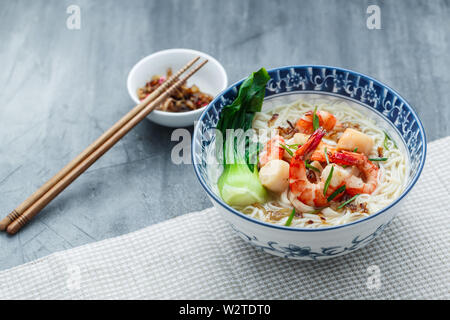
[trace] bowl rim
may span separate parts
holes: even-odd
[[[208,64],[209,63],[215,64],[218,68],[223,79],[224,84],[222,90],[219,95],[227,89],[228,83],[228,76],[222,64],[216,59],[210,55],[204,52],[192,49],[184,48],[173,48],[157,51],[140,59],[131,69],[128,74],[127,79],[127,89],[128,93],[132,100],[136,103],[141,103],[137,101],[132,93],[132,89],[130,83],[132,77],[142,65],[146,61],[155,57],[176,52],[192,53],[200,56],[208,60]],[[194,115],[202,112],[206,109],[207,105],[202,107],[195,110],[188,111],[182,112],[169,112],[157,110],[153,110],[152,114],[153,113],[170,117],[181,117],[187,115]]]
[[[400,202],[409,192],[417,182],[422,172],[425,163],[427,150],[427,144],[426,133],[422,123],[416,111],[403,96],[393,89],[380,81],[372,77],[359,72],[344,68],[322,65],[289,65],[276,68],[269,69],[267,73],[294,68],[323,68],[339,70],[339,71],[352,73],[358,76],[364,77],[391,91],[405,102],[406,106],[410,109],[413,116],[418,123],[418,127],[423,137],[423,150],[418,169],[411,182],[407,186],[400,196],[387,206],[381,210],[371,215],[345,224],[335,226],[316,228],[296,228],[278,225],[265,222],[252,218],[226,204],[223,200],[210,190],[200,173],[194,159],[195,142],[199,133],[198,129],[205,117],[207,112],[223,95],[226,92],[232,88],[238,87],[247,77],[244,78],[232,84],[219,94],[215,98],[206,108],[200,117],[194,129],[194,133],[191,145],[191,158],[196,175],[202,186],[210,197],[225,209],[239,217],[256,224],[266,227],[280,230],[296,232],[322,232],[356,226],[354,225],[368,221],[386,212]]]

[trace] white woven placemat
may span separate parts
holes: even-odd
[[[368,246],[351,254],[320,262],[298,262],[272,256],[261,252],[248,245],[235,235],[214,209],[189,214],[122,236],[90,244],[54,254],[0,273],[0,298],[7,299],[235,299],[351,299],[370,298],[383,299],[450,298],[450,204],[450,160],[450,136],[430,144],[425,168],[419,181],[410,194],[400,213],[382,235]],[[380,282],[372,281],[376,274],[368,271],[369,266],[371,271],[378,269]]]

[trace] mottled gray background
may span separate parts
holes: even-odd
[[[341,0],[305,1],[241,0],[221,1],[195,0],[163,1],[18,1],[0,0],[0,200],[1,216],[9,212],[95,139],[133,106],[126,89],[126,77],[131,67],[141,58],[158,50],[176,47],[192,48],[207,52],[218,59],[228,72],[230,82],[236,81],[262,66],[268,68],[292,64],[325,64],[353,69],[371,75],[396,89],[416,108],[424,123],[430,141],[449,135],[450,104],[450,1],[353,1]],[[48,206],[44,211],[16,236],[0,235],[0,269],[5,269],[57,251],[130,232],[179,215],[211,206],[189,165],[175,166],[170,159],[172,129],[161,127],[145,120]],[[366,10],[369,3],[381,6],[382,30],[366,29]],[[81,6],[81,30],[71,31],[66,28],[66,9],[71,3]]]

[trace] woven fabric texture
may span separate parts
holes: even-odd
[[[450,204],[450,160],[450,136],[429,144],[427,160],[422,176],[407,198],[398,215],[386,230],[371,244],[353,253],[324,261],[291,261],[261,252],[242,241],[213,208],[185,215],[129,234],[56,253],[32,262],[0,272],[0,298],[5,299],[320,299],[450,299]],[[379,285],[372,281],[379,269]]]

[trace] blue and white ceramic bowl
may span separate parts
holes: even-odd
[[[407,183],[402,195],[386,208],[365,218],[343,225],[313,229],[286,227],[263,222],[249,217],[226,204],[219,195],[215,186],[217,177],[212,176],[207,164],[207,149],[214,145],[214,135],[210,129],[216,127],[222,107],[234,100],[242,81],[237,82],[223,92],[212,101],[202,114],[194,132],[192,154],[195,171],[199,180],[216,208],[241,238],[264,251],[275,255],[293,259],[308,260],[320,260],[345,254],[363,247],[376,238],[390,223],[419,177],[425,162],[426,150],[426,139],[424,129],[414,109],[394,90],[370,77],[353,71],[327,66],[314,66],[290,66],[273,69],[268,71],[271,78],[266,87],[266,97],[263,105],[263,109],[297,100],[304,94],[324,94],[346,99],[358,108],[367,109],[381,127],[391,133],[396,132],[399,137],[396,141],[400,149],[407,153],[410,165],[410,170]]]

